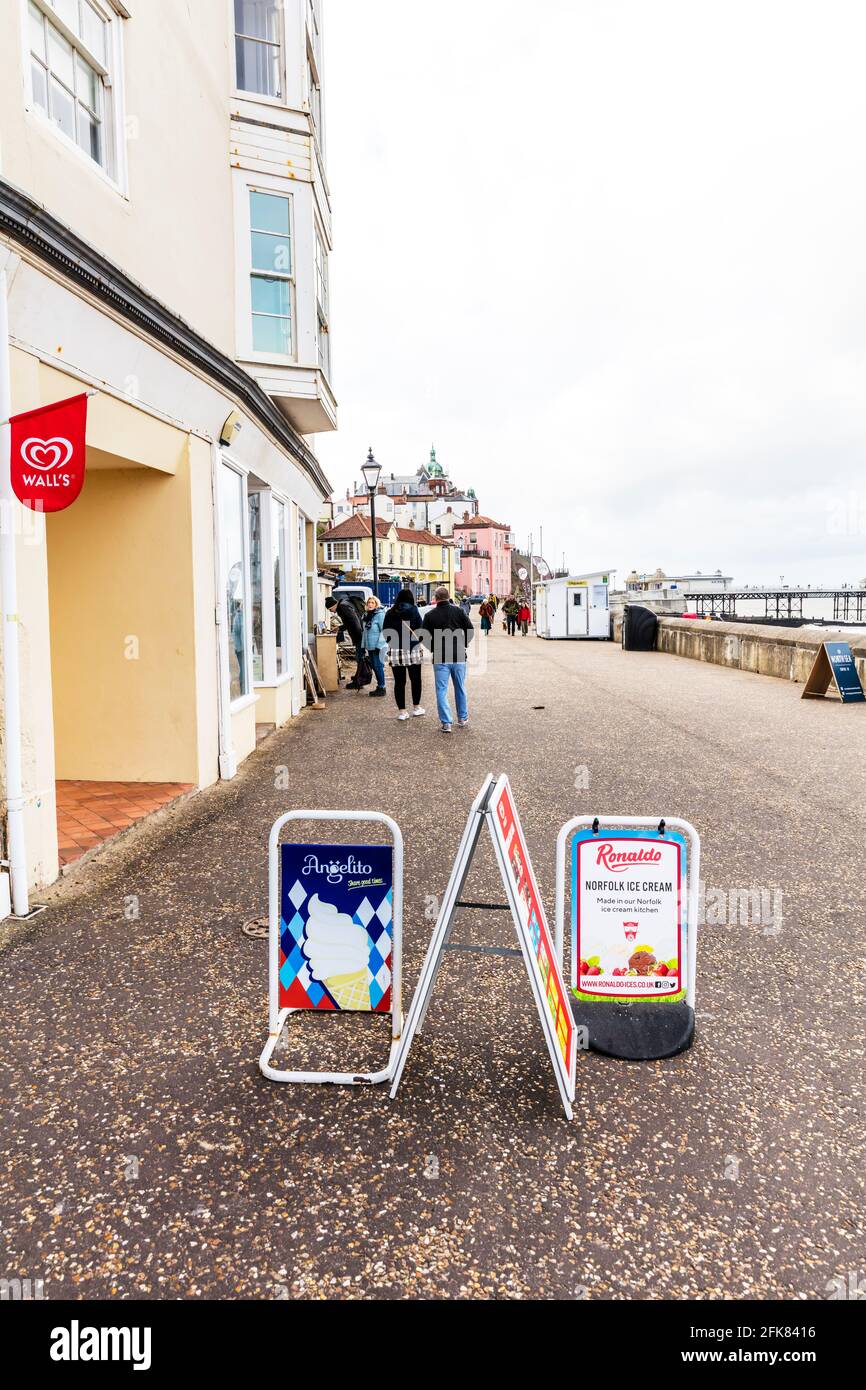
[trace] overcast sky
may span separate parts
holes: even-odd
[[[482,510],[512,525],[520,542],[543,526],[545,556],[579,571],[599,566],[680,571],[721,569],[740,582],[858,582],[866,573],[866,186],[864,179],[866,4],[859,0],[506,0],[325,0],[327,163],[335,214],[332,292],[333,356],[341,429],[316,445],[336,492],[357,477],[369,443],[386,471],[410,472],[426,461],[431,441],[453,480],[478,491]]]

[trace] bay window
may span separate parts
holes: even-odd
[[[281,0],[234,0],[236,80],[238,90],[265,96],[280,100],[282,96]]]
[[[114,100],[112,23],[120,22],[96,0],[28,0],[27,13],[30,66],[30,88],[33,105],[87,156],[108,173],[114,175],[117,162],[114,134],[115,117]]]
[[[249,189],[251,261],[250,277],[253,350],[273,356],[291,356],[293,348],[292,314],[293,300],[293,269],[290,196]]]
[[[317,342],[318,364],[326,376],[330,376],[329,297],[328,270],[327,255],[323,240],[317,229],[315,233],[315,273],[317,324]]]

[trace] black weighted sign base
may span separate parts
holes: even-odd
[[[695,1024],[694,1010],[685,1001],[667,1004],[650,1001],[637,1001],[627,1004],[616,1001],[601,1001],[589,1003],[572,997],[571,1008],[577,1026],[587,1028],[589,1049],[602,1055],[636,1061],[656,1060],[674,1056],[688,1049],[693,1043]]]

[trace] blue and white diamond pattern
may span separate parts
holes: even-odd
[[[356,921],[366,929],[367,929],[371,920],[375,914],[374,909],[366,896],[356,910],[354,916]]]
[[[301,884],[299,880],[296,880],[288,894],[289,899],[296,910],[300,908],[308,894]]]

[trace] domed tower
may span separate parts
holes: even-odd
[[[435,447],[431,444],[430,459],[426,469],[431,489],[440,496],[447,492],[448,482],[444,468],[437,462]]]

